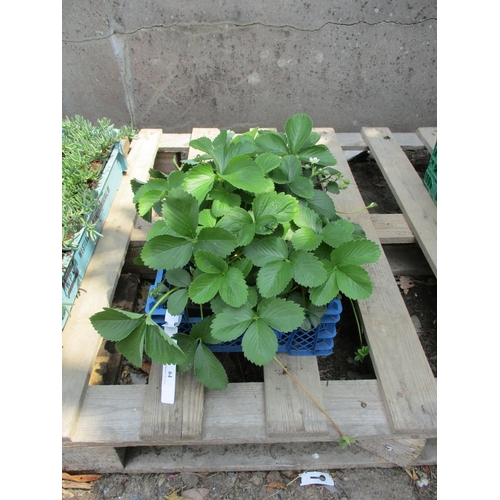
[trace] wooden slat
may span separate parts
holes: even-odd
[[[344,449],[330,443],[310,442],[311,443],[275,444],[247,444],[230,447],[224,446],[214,446],[207,450],[206,447],[185,446],[180,449],[164,448],[149,450],[141,448],[129,450],[128,461],[124,473],[133,473],[194,472],[192,473],[209,472],[238,471],[309,470],[322,470],[375,467],[380,468],[394,467],[393,463],[366,451],[356,445]],[[419,457],[412,465],[433,465],[437,463],[437,451],[435,441],[429,441]]]
[[[301,435],[313,438],[327,435],[326,417],[321,413],[311,400],[282,369],[279,364],[274,361],[264,366],[265,403],[266,421],[266,434],[271,437],[281,436],[286,437]],[[316,357],[297,357],[279,353],[277,358],[315,399],[322,408],[323,406],[323,397]]]
[[[437,128],[431,127],[421,127],[417,129],[417,135],[422,141],[429,152],[432,153],[434,149],[437,139]]]
[[[368,149],[367,144],[362,134],[358,132],[353,133],[338,133],[337,136],[343,150],[348,151],[360,151]],[[420,149],[424,147],[424,144],[419,136],[415,133],[394,133],[394,136],[399,145],[404,148],[413,149]]]
[[[135,216],[135,207],[132,201],[133,195],[130,185],[130,179],[134,177],[143,180],[147,179],[148,171],[153,165],[159,139],[162,133],[160,129],[146,129],[139,132],[139,139],[133,141],[128,160],[128,169],[115,197],[102,230],[103,235],[99,240],[80,287],[86,291],[80,299],[76,299],[69,318],[62,333],[62,433],[63,441],[70,439],[77,421],[80,408],[96,355],[101,344],[102,339],[93,328],[89,320],[90,316],[110,305],[125,257],[129,239]]]
[[[436,276],[437,276],[437,209],[424,184],[405,154],[395,140],[389,128],[363,128],[362,133],[365,139],[396,199],[414,235]]]
[[[266,425],[264,383],[231,383],[222,391],[206,391],[204,406],[204,423],[202,437],[191,441],[197,444],[232,444],[268,442],[300,442],[312,440],[308,435],[301,435],[268,437]],[[129,386],[89,386],[71,446],[138,446],[146,442],[141,438],[142,410],[146,402],[147,386],[139,385]],[[325,409],[334,420],[347,435],[356,439],[379,436],[391,436],[391,429],[385,411],[382,395],[376,380],[347,380],[337,381],[321,382],[322,397]],[[329,423],[327,427],[328,436],[322,439],[336,441],[340,438],[334,427]],[[151,440],[146,443],[151,446],[165,444],[160,435],[157,441]],[[183,444],[182,439],[169,444]]]
[[[192,371],[177,374],[175,400],[174,404],[167,404],[161,403],[161,397],[162,365],[153,362],[151,369],[143,409],[140,436],[142,440],[158,443],[166,443],[183,440],[200,439],[202,434],[202,427],[204,395],[204,387],[196,380]]]
[[[409,227],[404,215],[400,214],[371,214],[372,223],[377,233],[379,239],[382,244],[398,244],[413,243],[416,241],[412,231]]]
[[[162,135],[158,146],[159,150],[167,152],[176,152],[189,149],[189,143],[191,139],[191,133],[185,133],[183,134],[179,133],[177,134],[164,134]]]
[[[373,293],[370,298],[358,302],[374,367],[383,396],[388,416],[394,433],[432,433],[436,431],[437,413],[437,392],[436,383],[422,347],[404,302],[395,283],[392,271],[383,252],[381,257],[377,263],[366,266],[374,285]],[[334,198],[337,209],[345,213],[355,212],[364,206],[362,198],[353,180],[352,185]],[[353,179],[348,163],[342,156],[341,147],[332,129],[316,129],[322,136],[321,142],[328,146],[338,161],[336,168],[349,178]],[[359,223],[365,231],[367,238],[379,243],[377,233],[371,222],[371,216],[363,211],[345,217],[349,220]]]
[[[204,386],[193,376],[192,372],[186,373],[179,373],[176,380],[176,386],[175,401],[172,405],[161,402],[162,365],[153,363],[147,394],[147,398],[144,406],[141,427],[141,438],[148,441],[165,442],[178,441],[181,437],[186,440],[200,438],[202,433],[204,398]],[[216,129],[192,129],[191,140],[203,136],[209,136],[213,138],[220,132]],[[187,158],[193,158],[200,152],[190,147]]]
[[[389,462],[404,468],[410,467],[419,457],[426,444],[426,439],[401,438],[385,437],[381,438],[365,439],[359,442],[359,446],[365,450],[370,451],[379,457],[386,459]]]

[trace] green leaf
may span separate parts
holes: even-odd
[[[285,127],[285,131],[289,142],[290,152],[295,155],[309,138],[312,131],[312,122],[309,116],[305,114],[298,114],[286,120]]]
[[[142,365],[146,324],[144,320],[139,327],[133,330],[129,335],[117,342],[115,346],[117,350],[127,358],[134,366],[139,367]]]
[[[156,236],[161,235],[168,235],[177,236],[165,223],[164,219],[160,219],[155,221],[147,234],[146,239],[147,240],[151,239]]]
[[[293,245],[295,249],[302,249],[308,251],[314,250],[322,243],[322,239],[319,235],[315,233],[313,229],[306,227],[299,229],[293,233],[291,240]]]
[[[288,149],[286,144],[282,138],[278,133],[270,131],[266,131],[265,133],[260,133],[255,139],[255,143],[265,152],[274,154],[279,156],[286,155],[289,153]]]
[[[213,146],[212,142],[209,138],[205,137],[202,137],[197,139],[191,140],[189,144],[191,148],[204,152],[211,155],[213,151]]]
[[[255,161],[261,168],[264,173],[268,173],[274,170],[280,165],[281,161],[280,157],[272,153],[264,153],[256,157]]]
[[[332,262],[338,265],[362,265],[376,262],[379,258],[381,254],[380,246],[370,240],[355,240],[344,243],[334,250],[331,255]]]
[[[155,361],[162,364],[178,364],[184,362],[186,358],[186,356],[180,348],[164,331],[161,327],[149,318],[145,330],[145,349],[147,354]]]
[[[209,274],[203,273],[196,277],[191,284],[189,288],[189,296],[194,303],[201,304],[209,302],[219,291],[220,287],[224,280],[223,275]]]
[[[324,241],[329,245],[334,248],[335,248],[348,241],[352,240],[352,234],[354,230],[354,225],[350,222],[343,219],[340,219],[333,222],[328,223],[322,230],[321,235]]]
[[[212,212],[215,217],[221,217],[229,212],[232,208],[240,207],[241,203],[241,198],[237,193],[228,192],[221,184],[216,184],[210,193],[210,197],[213,201],[211,209]]]
[[[228,385],[228,379],[224,368],[220,362],[210,350],[209,348],[202,343],[199,343],[194,358],[194,372],[197,379],[206,387],[213,390],[223,390]]]
[[[170,191],[163,204],[163,215],[166,225],[179,235],[187,239],[195,238],[198,224],[198,204],[195,197],[179,188]]]
[[[253,363],[259,366],[265,365],[272,360],[278,349],[278,342],[275,332],[267,325],[265,321],[257,320],[251,324],[242,339],[242,349],[245,356],[248,359]]]
[[[168,178],[169,190],[173,190],[172,189],[181,187],[185,176],[185,173],[181,171],[177,170],[173,171],[168,174]]]
[[[108,340],[117,341],[123,339],[133,332],[137,328],[145,322],[145,315],[116,309],[108,308],[104,308],[103,311],[96,313],[90,317],[90,321],[93,327],[104,339]]]
[[[265,174],[262,170],[252,159],[247,156],[238,156],[231,159],[221,177],[232,185],[240,189],[253,193],[260,193],[269,190],[269,184],[270,180],[265,178]]]
[[[256,221],[255,226],[255,234],[265,235],[273,233],[276,228],[278,227],[279,223],[276,217],[272,215],[263,215]]]
[[[192,338],[199,339],[206,344],[217,344],[221,341],[212,336],[211,327],[214,316],[209,316],[197,323],[193,324],[191,330],[190,335]]]
[[[174,315],[178,315],[182,314],[187,305],[188,299],[188,290],[184,288],[184,289],[177,290],[170,295],[167,302],[167,308],[170,314]]]
[[[193,249],[193,244],[189,241],[183,238],[165,235],[161,235],[153,238],[146,242],[141,252],[141,257],[145,264],[155,270],[181,268],[185,266],[191,258]]]
[[[272,297],[280,294],[286,287],[292,278],[293,274],[292,267],[290,263],[283,260],[271,262],[263,266],[259,271],[257,277],[257,285],[262,296],[266,298]]]
[[[180,268],[172,269],[165,272],[165,278],[167,282],[174,286],[179,287],[188,287],[191,282],[191,276],[187,270]]]
[[[339,294],[339,286],[337,283],[336,267],[330,261],[323,261],[323,264],[327,273],[327,278],[325,282],[319,286],[314,288],[311,288],[309,294],[312,303],[318,306],[326,305]]]
[[[373,291],[373,286],[369,275],[367,271],[359,266],[355,265],[343,265],[338,267],[336,273],[338,285],[341,292],[348,297],[354,300],[362,300],[370,297]]]
[[[197,345],[197,341],[189,335],[177,333],[173,335],[173,339],[177,341],[179,347],[186,355],[185,361],[177,365],[177,372],[184,372],[191,369],[194,363],[195,352]]]
[[[300,205],[299,210],[297,214],[293,220],[296,225],[300,228],[311,228],[315,233],[319,233],[322,229],[323,225],[319,216],[316,212],[310,209],[305,206]]]
[[[326,270],[320,260],[312,254],[301,250],[296,250],[291,254],[290,259],[292,266],[294,280],[302,286],[311,287],[315,287],[321,285],[326,280],[327,276]]]
[[[229,306],[237,308],[244,305],[246,303],[248,295],[248,286],[242,273],[239,269],[232,267],[224,274],[224,280],[221,284],[219,291],[222,298]]]
[[[248,244],[253,240],[255,233],[255,223],[253,218],[247,211],[242,208],[234,208],[225,215],[218,221],[217,226],[227,230],[235,236],[239,246],[244,246]]]
[[[283,239],[276,237],[269,237],[267,238],[261,238],[255,239],[248,245],[244,249],[244,253],[256,266],[261,267],[271,262],[284,259],[288,257],[288,247],[286,243]]]
[[[251,308],[245,305],[237,309],[231,308],[224,309],[221,313],[217,314],[212,323],[212,333],[214,337],[222,341],[231,341],[236,339],[243,334],[254,320],[254,313]]]
[[[307,200],[307,206],[313,210],[317,213],[331,220],[336,217],[336,212],[334,204],[332,199],[324,192],[320,190],[314,190],[314,194],[313,197]]]
[[[195,244],[195,251],[205,250],[223,258],[230,254],[236,248],[237,242],[236,237],[228,231],[220,227],[216,227],[212,228],[204,228],[199,232],[197,241]]]
[[[289,186],[291,191],[296,195],[300,197],[305,199],[309,199],[313,198],[315,189],[313,184],[311,180],[305,177],[298,177],[291,182]]]
[[[319,160],[316,165],[327,167],[325,166],[334,166],[337,162],[330,151],[327,146],[323,145],[316,145],[314,146],[308,147],[300,151],[299,156],[300,160],[304,162],[310,162],[312,158],[316,158]]]
[[[211,166],[205,163],[201,163],[193,168],[186,174],[182,183],[184,190],[193,195],[199,204],[204,200],[212,188],[215,180],[215,174]]]
[[[271,177],[275,183],[282,184],[288,184],[302,175],[302,167],[300,162],[295,156],[291,155],[287,155],[282,158],[281,163],[278,168],[272,171]]]
[[[167,181],[162,179],[150,179],[147,183],[142,186],[136,193],[132,201],[138,205],[138,211],[139,215],[143,216],[149,212],[152,208],[164,198],[168,191],[169,185]]]
[[[205,250],[200,250],[194,254],[196,266],[202,271],[206,273],[213,274],[220,274],[225,273],[228,269],[228,265],[225,260],[220,257],[209,252]]]
[[[212,213],[213,212],[209,209],[204,209],[200,211],[199,216],[198,224],[203,227],[215,227],[217,222],[217,220]]]
[[[246,278],[252,269],[253,268],[253,264],[251,260],[249,258],[245,257],[241,257],[233,263],[232,267],[234,267],[240,270],[245,278]]]
[[[252,155],[256,154],[259,150],[258,146],[254,142],[253,138],[248,135],[240,135],[234,137],[227,149],[226,160],[227,162],[232,158],[236,156],[247,155]]]
[[[281,332],[291,332],[300,326],[304,319],[304,310],[297,303],[279,298],[268,298],[259,303],[257,310],[258,317],[273,328]]]
[[[282,193],[270,192],[257,195],[253,203],[252,208],[256,223],[258,226],[260,224],[259,220],[266,216],[272,216],[276,218],[279,223],[284,223],[290,221],[297,215],[299,208],[298,202],[293,196]]]

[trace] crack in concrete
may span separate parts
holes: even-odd
[[[186,28],[190,29],[203,28],[217,28],[223,26],[231,26],[235,28],[244,28],[258,26],[280,29],[288,29],[301,32],[318,32],[328,26],[337,26],[350,27],[363,25],[370,26],[390,25],[403,26],[415,26],[432,21],[437,22],[437,18],[428,18],[421,21],[407,23],[392,21],[388,21],[384,20],[371,23],[367,21],[358,21],[351,23],[346,23],[329,21],[316,28],[302,28],[286,24],[282,25],[269,24],[260,22],[241,24],[232,23],[224,21],[213,23],[206,23],[186,24],[180,23],[162,24],[140,27],[134,30],[122,32],[115,30],[108,35],[99,36],[80,40],[62,39],[63,43],[83,43],[91,41],[105,40],[115,36],[121,35],[126,36],[133,35],[141,31],[147,31],[162,28],[166,29],[175,28]]]

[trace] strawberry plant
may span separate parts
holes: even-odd
[[[154,360],[163,364],[177,364],[179,370],[193,369],[197,378],[208,388],[222,390],[228,382],[224,368],[207,346],[240,338],[244,355],[254,364],[263,365],[272,361],[278,347],[275,331],[290,332],[300,327],[311,329],[319,324],[329,302],[342,294],[355,301],[368,298],[373,290],[370,276],[363,266],[377,261],[381,252],[378,244],[367,239],[361,227],[342,218],[337,214],[332,195],[348,187],[349,181],[334,167],[337,162],[326,145],[318,144],[320,135],[314,131],[311,120],[306,114],[298,114],[287,120],[283,132],[255,129],[239,135],[224,129],[214,140],[204,137],[190,141],[190,146],[201,152],[196,158],[182,163],[177,170],[167,175],[152,170],[148,182],[131,181],[137,213],[150,222],[154,211],[161,217],[153,224],[141,253],[140,262],[155,270],[165,269],[165,283],[156,289],[156,307],[164,303],[172,315],[179,315],[191,303],[200,308],[201,322],[194,324],[189,334],[175,334],[175,343],[151,317],[153,310],[142,314],[107,308],[91,316],[92,325],[103,338],[117,342],[116,348],[133,363],[140,366],[144,351]]]

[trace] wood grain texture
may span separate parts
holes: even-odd
[[[422,180],[396,141],[388,128],[371,128],[363,127],[362,133],[383,175],[399,205],[414,235],[437,278],[437,208]]]
[[[282,369],[277,362],[273,361],[264,367],[265,404],[266,422],[266,434],[271,437],[282,436],[290,436],[299,434],[314,437],[327,436],[327,429],[326,418],[307,395]],[[285,367],[292,374],[317,402],[320,406],[324,406],[316,356],[290,356],[279,352],[276,356]]]
[[[70,440],[77,420],[95,358],[101,344],[102,339],[92,327],[89,318],[104,307],[110,306],[123,264],[136,213],[132,200],[133,196],[129,180],[134,177],[143,180],[147,179],[149,170],[153,165],[158,143],[162,133],[161,129],[141,130],[138,139],[133,141],[128,158],[128,169],[116,194],[102,230],[102,235],[97,244],[80,287],[86,292],[76,299],[69,318],[62,333],[62,433],[63,441]]]
[[[383,252],[381,258],[374,264],[365,266],[371,277],[374,285],[373,295],[369,298],[358,302],[374,367],[381,390],[389,419],[394,433],[435,433],[437,424],[437,391],[436,382],[406,307],[395,282],[392,271]],[[347,213],[355,212],[365,204],[353,180],[351,186],[333,198],[338,210]],[[350,179],[354,179],[347,163],[341,153],[341,146],[332,129],[316,129],[322,136],[321,142],[328,145],[338,162],[336,168]],[[359,223],[365,231],[367,238],[379,243],[378,237],[370,216],[366,211],[346,216],[348,220]]]
[[[429,152],[432,153],[434,149],[437,139],[437,128],[431,127],[422,127],[417,129],[416,133],[423,143]]]

